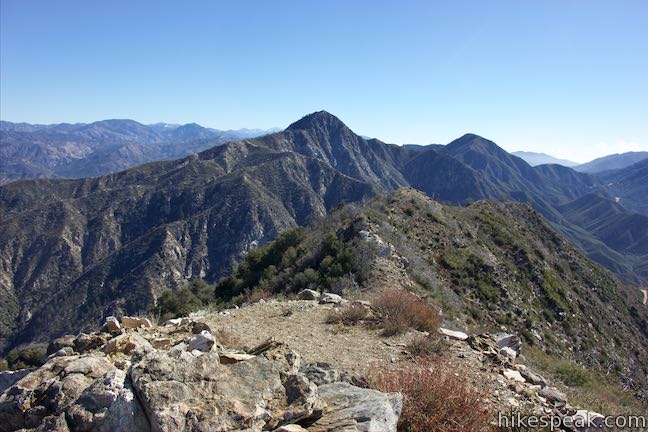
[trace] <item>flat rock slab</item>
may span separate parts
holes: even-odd
[[[463,341],[468,339],[468,335],[466,333],[458,331],[451,330],[443,328],[440,328],[439,331],[442,334],[452,339],[459,340]]]

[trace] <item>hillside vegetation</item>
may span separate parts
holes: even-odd
[[[483,138],[470,133],[443,147],[406,148],[361,138],[330,113],[316,112],[297,121],[281,132],[252,139],[230,142],[183,159],[151,163],[118,173],[87,179],[18,181],[0,187],[0,294],[0,349],[4,354],[15,347],[95,325],[105,316],[146,312],[167,289],[182,289],[197,277],[213,283],[228,274],[247,252],[274,239],[283,231],[323,217],[340,204],[365,200],[410,185],[441,202],[466,204],[481,199],[515,200],[527,203],[590,256],[629,283],[648,281],[648,255],[642,247],[648,226],[645,218],[638,218],[621,206],[613,206],[613,212],[597,211],[613,203],[598,178],[555,165],[533,167]],[[328,286],[351,270],[354,264],[347,260],[329,263],[326,256],[298,255],[297,281],[283,280],[281,262],[272,258],[278,275],[242,274],[240,279],[232,279],[226,290],[234,298],[258,281],[268,285],[268,291],[277,286],[313,283],[315,264],[324,266],[316,281]],[[472,281],[452,267],[465,264],[480,269],[483,255],[436,257],[455,281],[478,290],[482,298],[498,301],[496,293],[481,276]],[[339,245],[329,242],[321,246],[335,252]],[[489,222],[497,229],[504,229],[496,218]],[[119,132],[131,136],[128,128]]]
[[[519,333],[526,344],[554,359],[575,360],[622,377],[627,385],[638,390],[644,388],[648,355],[648,322],[646,308],[640,304],[640,292],[623,287],[604,269],[587,258],[555,231],[531,208],[523,204],[481,201],[464,208],[442,205],[411,189],[403,189],[393,194],[378,198],[363,206],[348,205],[339,209],[307,230],[299,228],[283,232],[277,240],[250,252],[231,275],[212,286],[212,299],[195,307],[202,308],[209,304],[244,303],[246,299],[274,295],[290,295],[307,288],[339,292],[351,297],[360,292],[366,296],[380,288],[401,284],[416,292],[441,309],[446,323],[457,327]],[[186,297],[179,292],[168,292],[157,305],[162,314],[176,315],[181,312],[173,307]],[[386,266],[390,262],[402,265],[404,274],[393,283],[375,275],[376,267]]]

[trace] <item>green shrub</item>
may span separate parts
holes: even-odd
[[[202,309],[210,303],[215,301],[214,287],[209,285],[201,279],[196,279],[188,286],[183,287],[176,290],[165,290],[158,299],[153,311],[160,316],[161,321],[176,317],[180,317],[189,315],[189,313]]]
[[[579,387],[584,385],[588,383],[588,373],[579,366],[572,363],[566,362],[560,362],[555,366],[553,371],[556,376],[568,386],[574,386]]]
[[[6,368],[13,370],[22,369],[30,367],[36,367],[41,366],[44,364],[46,356],[46,346],[42,344],[37,344],[26,347],[16,348],[9,352],[6,358]]]

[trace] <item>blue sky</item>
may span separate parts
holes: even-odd
[[[131,118],[141,122],[197,123],[221,129],[284,127],[306,114],[323,108],[339,117],[356,132],[394,143],[446,143],[469,131],[485,136],[508,150],[541,151],[578,161],[616,152],[648,149],[648,2],[642,1],[382,1],[378,0],[312,1],[70,1],[0,0],[0,119],[43,123],[92,121],[109,118]]]

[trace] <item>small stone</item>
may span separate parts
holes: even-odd
[[[518,382],[523,383],[526,381],[525,380],[522,376],[519,371],[514,370],[510,369],[505,369],[502,373],[503,376],[510,380],[511,380]]]
[[[320,296],[319,300],[319,304],[339,304],[343,302],[343,298],[340,296],[336,294],[330,293],[324,293]]]
[[[103,325],[101,330],[104,332],[113,334],[114,333],[119,333],[121,330],[121,326],[119,322],[116,317],[110,316],[108,317],[107,317]]]
[[[71,335],[67,335],[55,339],[50,342],[47,348],[47,355],[50,355],[58,351],[62,348],[67,346],[68,347],[74,347],[74,342],[77,336]]]
[[[210,332],[211,330],[209,326],[207,324],[203,323],[198,323],[198,322],[193,324],[192,329],[192,333],[195,334],[199,334],[203,331],[207,331]]]
[[[145,352],[151,351],[154,347],[145,339],[136,333],[132,333],[128,334],[123,334],[112,339],[105,344],[104,351],[107,354],[123,353],[127,355],[134,351]]]
[[[507,347],[514,351],[516,357],[520,355],[521,349],[521,341],[519,337],[515,335],[504,333],[500,333],[492,336],[500,350],[503,348]]]
[[[463,341],[468,339],[468,335],[466,333],[458,331],[451,330],[443,328],[440,328],[439,331],[442,334],[452,339],[460,340]]]
[[[127,369],[131,366],[131,362],[129,360],[125,359],[117,359],[114,363],[115,367],[122,370],[129,370]]]
[[[137,328],[146,327],[150,328],[153,327],[151,321],[147,318],[132,317],[124,316],[122,319],[122,325],[127,328]]]
[[[566,403],[567,399],[566,395],[557,389],[550,387],[544,387],[538,392],[539,396],[547,399],[548,401],[553,402]]]
[[[191,351],[196,350],[204,352],[209,352],[214,345],[216,341],[213,335],[206,330],[204,330],[198,334],[192,337],[188,342],[188,346],[187,350],[191,352]]]
[[[512,360],[516,360],[514,359],[518,356],[517,355],[516,351],[509,347],[504,347],[499,350],[500,355],[510,358]]]
[[[290,425],[285,425],[278,428],[273,431],[274,432],[308,432],[308,430],[304,428],[297,424],[288,424]]]
[[[99,348],[107,342],[108,338],[95,333],[91,334],[81,333],[74,339],[74,349],[76,352],[83,353],[95,349]]]
[[[526,381],[534,385],[538,385],[544,388],[547,384],[546,380],[540,375],[537,374],[527,369],[523,370],[520,370],[521,375],[525,378]]]
[[[163,326],[179,326],[191,323],[190,319],[186,317],[181,317],[183,318],[176,318],[170,319],[164,322]]]
[[[158,338],[160,339],[155,339],[151,341],[151,345],[156,349],[167,349],[172,345],[173,341],[172,339],[168,338]]]
[[[70,356],[74,355],[74,350],[70,347],[64,347],[52,354],[48,357],[59,357]]]
[[[256,357],[256,356],[248,354],[242,353],[219,353],[220,363],[226,365],[250,360]]]
[[[297,294],[298,298],[304,300],[319,300],[320,298],[320,293],[314,290],[310,289],[304,289]]]
[[[605,426],[605,417],[599,413],[583,410],[577,410],[576,413],[565,419],[565,424],[567,425],[570,423],[579,430],[589,431],[590,430],[596,430]]]

